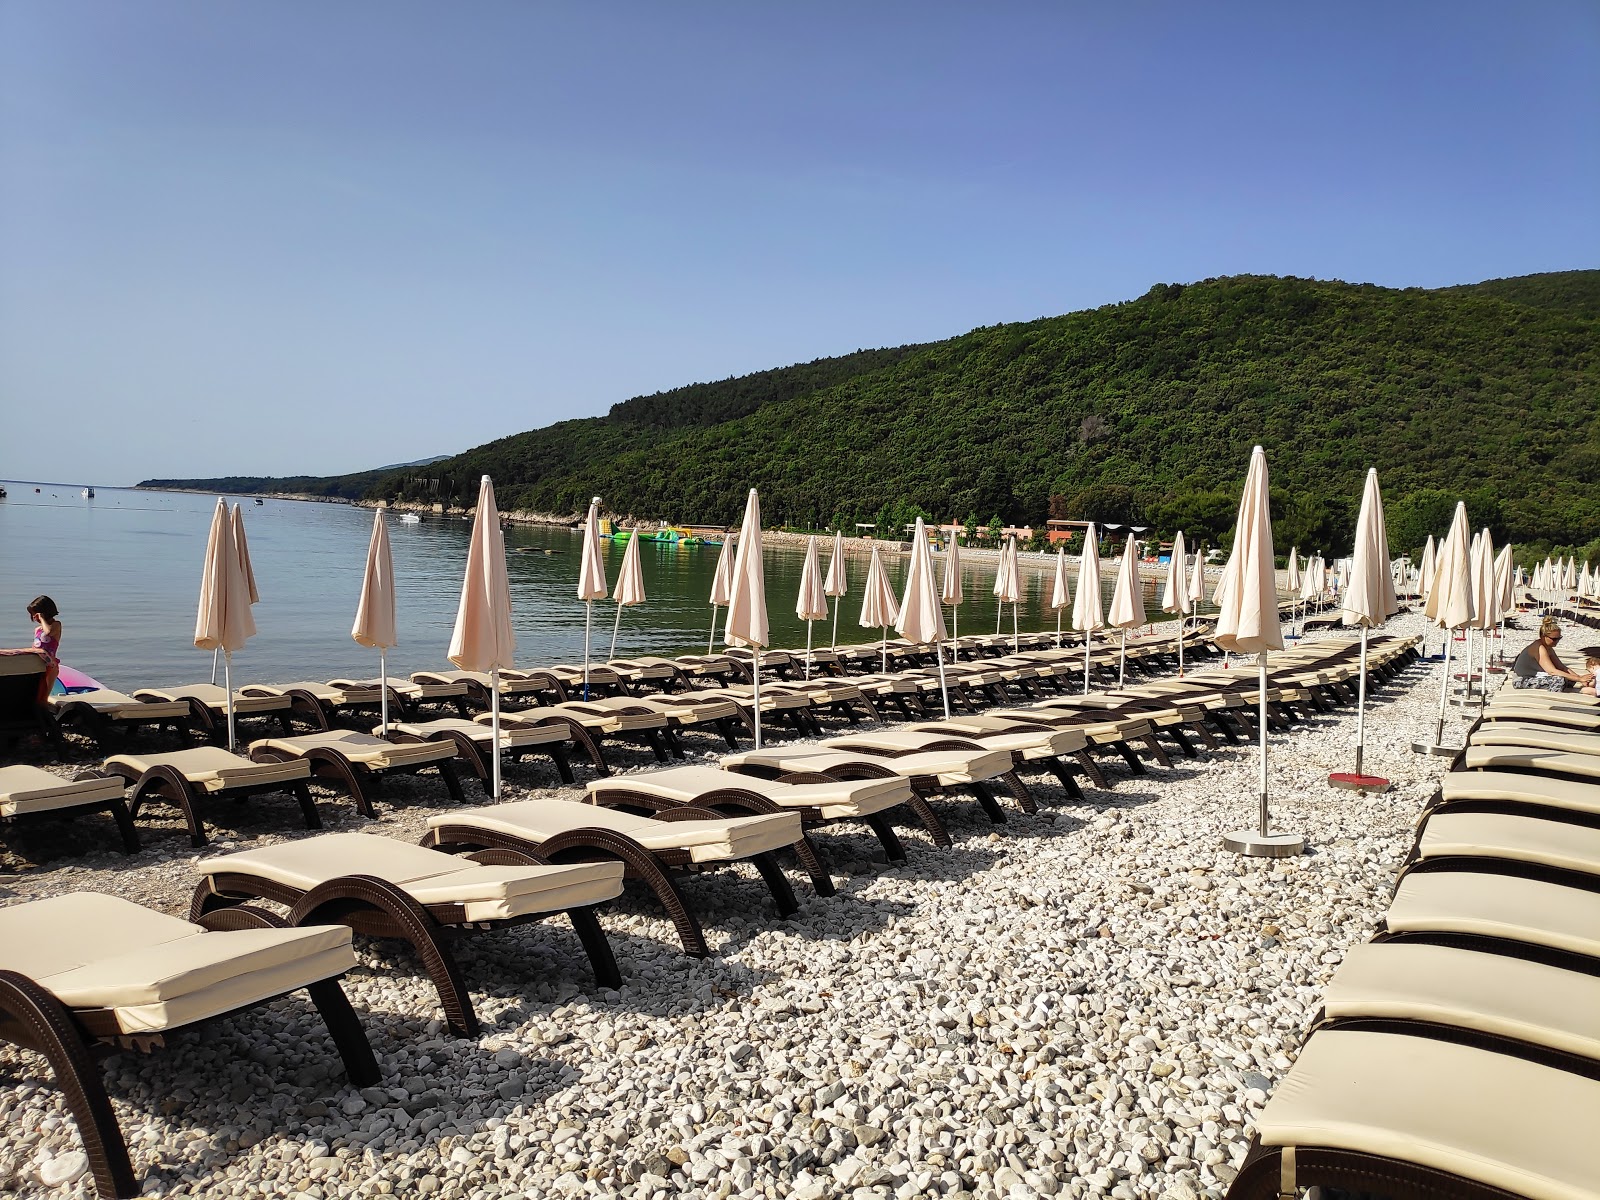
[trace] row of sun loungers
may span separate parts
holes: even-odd
[[[1286,1195],[1313,1185],[1394,1196],[1506,1197],[1592,1197],[1600,1193],[1600,1165],[1591,1146],[1596,1115],[1600,1113],[1600,710],[1592,696],[1503,689],[1492,699],[1424,814],[1380,936],[1350,953],[1328,986],[1321,1012],[1292,1069],[1262,1112],[1254,1144],[1228,1195],[1235,1200]]]

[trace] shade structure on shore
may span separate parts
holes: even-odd
[[[580,562],[580,574],[577,591],[578,598],[585,603],[584,676],[584,701],[589,700],[589,672],[592,625],[592,602],[607,597],[608,591],[603,558],[601,553],[598,510],[602,499],[596,495],[591,501],[585,520]]]
[[[1006,540],[1000,555],[993,592],[997,599],[997,620],[996,633],[1000,633],[1000,623],[1004,605],[1009,603],[1012,607],[1014,652],[1019,648],[1019,636],[1017,628],[1017,606],[1020,601],[1022,591],[1019,568],[1017,543],[1014,536]]]
[[[1184,673],[1184,645],[1185,619],[1194,609],[1188,593],[1188,582],[1185,577],[1186,549],[1184,535],[1180,529],[1175,536],[1170,552],[1167,577],[1161,602],[1162,611],[1178,615],[1178,653],[1180,678]]]
[[[1120,642],[1118,687],[1122,686],[1125,680],[1127,630],[1142,626],[1146,619],[1139,573],[1139,555],[1135,537],[1129,533],[1119,565],[1108,618],[1110,625],[1120,631]]]
[[[752,651],[753,699],[753,730],[755,747],[761,747],[761,708],[760,695],[761,651],[769,642],[768,616],[765,597],[760,506],[757,490],[753,488],[749,491],[732,570],[732,584],[725,627],[725,639],[729,644],[747,647]]]
[[[1429,534],[1427,538],[1419,566],[1418,579],[1418,599],[1425,604],[1432,585],[1437,566],[1437,549],[1433,535]]]
[[[386,736],[389,716],[386,651],[398,644],[392,556],[384,513],[381,509],[375,512],[360,597],[352,630],[352,638],[361,646],[378,649],[380,657],[380,736]]]
[[[225,502],[219,497],[208,536],[198,601],[194,644],[203,650],[220,651],[223,657],[226,700],[228,749],[236,748],[234,699],[231,683],[231,654],[257,632],[250,608],[256,597],[252,572],[247,565],[247,552],[241,553],[242,518],[236,505],[231,516]]]
[[[922,517],[918,517],[915,522],[910,559],[903,598],[895,625],[897,633],[910,642],[933,646],[938,664],[944,715],[947,719],[950,715],[943,655],[940,644],[946,639],[941,600],[934,569],[931,550]]]
[[[806,662],[804,670],[805,678],[809,679],[811,667],[813,621],[828,617],[828,599],[824,589],[824,582],[819,563],[818,540],[815,535],[808,538],[796,606],[796,615],[807,624]]]
[[[1427,620],[1444,633],[1444,661],[1441,684],[1436,738],[1432,744],[1414,743],[1412,748],[1419,752],[1452,755],[1458,751],[1443,745],[1443,732],[1451,675],[1450,666],[1452,635],[1455,630],[1465,628],[1474,616],[1470,566],[1471,536],[1465,505],[1458,502],[1448,534],[1437,551],[1434,573],[1424,610]]]
[[[614,629],[608,658],[615,658],[617,638],[620,628],[620,620],[623,608],[643,604],[647,599],[642,576],[639,548],[639,538],[635,536],[629,539],[624,555],[613,596],[617,609],[614,621]]]
[[[1057,615],[1057,647],[1060,648],[1062,640],[1062,621],[1065,610],[1070,607],[1072,600],[1068,581],[1065,554],[1065,547],[1060,547],[1058,551],[1054,572],[1049,606]]]
[[[879,544],[873,543],[868,574],[864,587],[863,606],[857,623],[864,628],[878,627],[882,630],[881,669],[887,671],[887,629],[897,622],[899,615],[896,597],[880,558]]]
[[[1365,792],[1383,792],[1390,786],[1385,778],[1364,774],[1364,719],[1367,677],[1368,630],[1382,624],[1399,610],[1390,567],[1384,512],[1377,471],[1368,469],[1355,533],[1350,582],[1344,593],[1341,615],[1342,624],[1359,627],[1360,647],[1357,724],[1354,771],[1332,773],[1329,778],[1333,785]]]
[[[497,801],[501,793],[500,752],[501,729],[498,670],[513,665],[516,644],[512,621],[510,590],[502,532],[490,476],[481,478],[460,602],[447,657],[460,669],[491,674],[491,723],[494,748],[491,791]]]
[[[1205,601],[1205,577],[1204,572],[1205,550],[1203,542],[1197,547],[1194,558],[1194,563],[1188,589],[1188,597],[1194,611],[1198,611],[1198,606]]]
[[[1087,694],[1089,687],[1089,671],[1092,633],[1105,627],[1101,586],[1097,536],[1094,524],[1090,523],[1085,529],[1083,550],[1080,556],[1072,616],[1072,628],[1084,634],[1083,693]]]
[[[1239,506],[1232,549],[1225,575],[1229,582],[1218,616],[1216,641],[1230,652],[1257,655],[1260,750],[1259,777],[1259,816],[1257,828],[1232,831],[1223,837],[1224,848],[1237,853],[1278,858],[1303,852],[1305,842],[1299,835],[1272,832],[1270,825],[1267,746],[1268,667],[1270,651],[1284,647],[1277,596],[1275,559],[1269,504],[1269,480],[1265,451],[1258,445],[1253,450]]]
[[[1476,535],[1470,567],[1474,614],[1467,628],[1466,699],[1470,703],[1475,680],[1479,685],[1477,690],[1480,705],[1487,701],[1488,633],[1497,626],[1501,615],[1495,571],[1495,551],[1490,530],[1486,527]],[[1475,675],[1472,649],[1472,634],[1475,629],[1477,633],[1479,670]]]
[[[732,535],[727,535],[722,542],[709,596],[712,611],[710,632],[708,636],[708,655],[713,652],[718,608],[727,606],[731,597],[733,556],[729,551],[735,540]]]
[[[260,601],[254,574],[240,506],[235,504],[230,511],[229,519],[234,545],[234,551],[240,562],[246,584],[249,604],[253,606]],[[211,682],[215,686],[219,663],[220,651],[214,649],[211,677]]]
[[[959,540],[958,535],[952,534],[948,543],[941,593],[942,602],[952,608],[952,662],[956,655],[955,642],[959,637],[959,608],[964,598],[961,574]]]
[[[843,543],[843,529],[835,531],[831,558],[824,584],[824,593],[834,599],[832,625],[832,648],[837,649],[837,632],[839,601],[848,591],[847,569]]]
[[[1300,574],[1297,551],[1297,547],[1292,546],[1287,561],[1287,589],[1292,594],[1297,593],[1300,587]]]

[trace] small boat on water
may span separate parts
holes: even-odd
[[[264,500],[258,497],[253,500],[256,505],[264,505]]]
[[[94,498],[95,494],[92,487],[86,487],[82,489],[81,497],[90,499]]]
[[[6,498],[7,494],[6,490],[3,485],[0,485],[0,499]]]
[[[411,524],[416,524],[421,522],[421,517],[414,513],[404,513],[400,519],[402,523]]]

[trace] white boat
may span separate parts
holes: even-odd
[[[414,513],[407,513],[402,515],[400,519],[402,523],[412,524],[421,522],[421,517]]]
[[[85,487],[81,493],[83,498],[94,498],[95,493],[92,487]]]

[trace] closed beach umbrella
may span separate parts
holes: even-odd
[[[584,656],[584,701],[589,699],[589,669],[592,622],[592,602],[607,597],[608,589],[600,544],[598,509],[601,499],[597,496],[592,498],[585,521],[580,563],[580,575],[577,592],[578,598],[586,604]]]
[[[1058,549],[1049,605],[1057,614],[1057,648],[1061,646],[1063,613],[1071,604],[1071,594],[1068,580],[1064,546]]]
[[[895,625],[898,634],[910,642],[934,646],[939,669],[944,716],[950,716],[942,650],[939,645],[946,637],[941,600],[934,569],[931,550],[922,518],[918,517],[915,522],[910,562],[907,574],[903,599]]]
[[[952,662],[956,656],[955,642],[959,637],[959,608],[964,598],[961,575],[959,543],[959,536],[952,532],[948,545],[941,594],[942,602],[952,607]]]
[[[194,643],[199,648],[223,654],[227,717],[228,748],[232,751],[236,746],[234,700],[231,684],[231,655],[257,632],[250,609],[255,591],[234,532],[242,529],[242,519],[236,506],[231,517],[225,502],[219,498],[209,533],[199,594]]]
[[[1205,601],[1205,582],[1204,569],[1205,551],[1204,546],[1202,542],[1196,551],[1189,585],[1188,596],[1194,611],[1198,611],[1198,606]]]
[[[1297,593],[1300,586],[1300,573],[1298,564],[1297,547],[1292,547],[1287,562],[1287,588],[1292,593]]]
[[[234,544],[234,551],[240,562],[244,577],[249,604],[253,606],[260,601],[254,575],[240,506],[234,505],[230,512],[229,520]],[[211,679],[212,685],[216,683],[220,652],[214,649]]]
[[[1350,584],[1345,590],[1341,618],[1344,625],[1359,627],[1361,647],[1358,680],[1358,715],[1354,773],[1333,773],[1329,778],[1334,785],[1361,791],[1385,791],[1389,785],[1387,779],[1363,774],[1364,740],[1364,712],[1366,691],[1368,630],[1382,624],[1400,609],[1389,564],[1385,519],[1377,471],[1368,469],[1356,530]]]
[[[1184,619],[1193,609],[1185,577],[1186,548],[1183,534],[1180,530],[1176,535],[1170,552],[1168,572],[1162,599],[1162,608],[1165,612],[1177,614],[1179,622],[1178,641],[1180,678],[1184,673]]]
[[[1437,552],[1434,575],[1424,610],[1427,620],[1444,632],[1444,667],[1440,695],[1436,738],[1432,746],[1416,742],[1413,747],[1420,752],[1454,755],[1456,750],[1444,747],[1442,737],[1450,678],[1451,635],[1454,630],[1465,628],[1474,616],[1470,559],[1472,539],[1464,503],[1458,503],[1449,532]]]
[[[1260,795],[1258,828],[1234,831],[1224,836],[1224,847],[1238,853],[1274,857],[1301,853],[1305,842],[1297,835],[1271,832],[1268,804],[1267,763],[1267,683],[1269,651],[1284,647],[1276,587],[1276,572],[1269,504],[1268,468],[1263,448],[1254,447],[1239,506],[1232,550],[1226,574],[1232,576],[1219,615],[1216,641],[1228,651],[1257,656],[1260,745],[1259,791]]]
[[[896,597],[881,561],[878,543],[874,543],[867,578],[864,588],[863,605],[858,622],[862,628],[879,627],[882,631],[881,670],[887,670],[886,655],[887,628],[897,622],[899,615]]]
[[[378,649],[380,654],[381,715],[380,736],[387,736],[388,696],[386,650],[397,645],[397,629],[393,566],[389,539],[383,511],[379,510],[375,514],[359,601],[351,636],[361,646]]]
[[[754,739],[757,749],[761,746],[760,672],[760,652],[769,642],[768,618],[765,598],[760,507],[756,488],[749,491],[732,571],[732,586],[725,626],[725,638],[728,644],[750,647],[753,655],[754,709]]]
[[[837,649],[838,600],[846,594],[848,589],[847,568],[844,552],[842,529],[835,532],[831,558],[824,584],[824,593],[835,600],[832,624],[832,648]]]
[[[1434,538],[1430,533],[1427,538],[1419,567],[1418,586],[1418,600],[1425,603],[1433,582],[1437,567],[1437,550]]]
[[[805,676],[808,680],[811,667],[812,635],[812,623],[817,619],[825,619],[828,614],[828,599],[824,589],[824,581],[820,568],[817,537],[811,535],[808,539],[796,607],[796,615],[807,623],[807,648]]]
[[[729,535],[724,537],[720,550],[709,599],[713,610],[711,621],[711,628],[708,638],[708,656],[713,650],[718,608],[728,606],[732,591],[732,572],[733,558],[729,549],[735,539]]]
[[[1105,628],[1099,564],[1097,537],[1094,525],[1090,522],[1085,531],[1084,546],[1080,558],[1072,616],[1072,628],[1084,634],[1083,690],[1086,695],[1089,688],[1090,645],[1093,631]]]
[[[646,599],[639,554],[639,537],[629,538],[613,596],[617,609],[614,621],[613,637],[608,658],[614,658],[622,611],[625,607],[643,604]]]
[[[499,669],[513,665],[516,642],[512,622],[510,591],[502,532],[490,476],[482,476],[460,602],[447,658],[460,669],[491,674],[493,757],[492,794],[497,801],[501,795]]]
[[[1014,653],[1019,647],[1019,637],[1017,627],[1017,607],[1022,595],[1017,540],[1013,537],[1008,539],[998,567],[994,594],[998,597],[1001,607],[1008,602],[1013,608],[1013,645]],[[997,634],[999,629],[1000,610],[997,606]]]
[[[1109,624],[1120,631],[1119,676],[1119,688],[1123,684],[1125,675],[1127,629],[1143,626],[1146,620],[1138,569],[1139,565],[1137,546],[1133,535],[1129,533],[1118,569],[1109,615]]]

